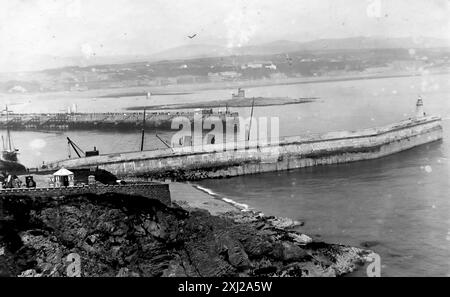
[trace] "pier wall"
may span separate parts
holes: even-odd
[[[90,130],[94,129],[117,130],[123,129],[136,131],[136,129],[142,127],[144,114],[136,112],[126,112],[122,113],[61,113],[39,114],[11,114],[7,117],[4,115],[0,114],[0,129],[25,130]],[[171,126],[174,119],[178,117],[184,117],[193,122],[195,114],[205,118],[210,116],[217,117],[225,123],[227,119],[232,118],[237,120],[238,116],[237,112],[227,113],[222,112],[206,113],[205,114],[194,112],[177,112],[147,112],[145,115],[145,128],[156,128],[166,130],[171,130]]]
[[[139,176],[156,179],[195,180],[206,178],[224,177],[273,171],[279,171],[311,166],[342,163],[378,158],[412,148],[416,146],[442,139],[442,129],[439,118],[430,117],[419,120],[410,120],[394,125],[355,132],[346,131],[329,133],[318,136],[304,137],[288,137],[278,143],[264,146],[257,143],[237,143],[234,149],[224,151],[219,145],[205,145],[201,147],[185,147],[153,151],[113,154],[80,159],[67,160],[50,164],[52,168],[59,168],[63,166],[69,168],[97,166],[111,172],[119,177],[132,176]]]
[[[138,184],[115,185],[78,186],[58,188],[31,188],[9,189],[0,189],[0,196],[19,196],[23,195],[34,198],[45,197],[56,197],[72,195],[95,194],[99,194],[114,193],[130,195],[141,196],[151,199],[156,199],[167,205],[171,205],[171,198],[168,184],[152,183],[136,183]]]

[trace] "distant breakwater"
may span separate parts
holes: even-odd
[[[193,93],[189,92],[150,92],[152,93],[146,92],[128,92],[126,93],[119,93],[103,95],[98,97],[99,98],[114,98],[135,97],[156,96],[166,96],[185,95],[189,95]]]
[[[203,119],[210,117],[215,117],[221,120],[225,124],[227,120],[231,119],[237,121],[238,117],[238,112],[211,112],[206,113],[198,112],[145,112],[145,124],[144,121],[144,112],[108,113],[60,113],[38,114],[31,113],[27,114],[9,114],[8,118],[4,115],[0,115],[0,129],[23,130],[53,131],[58,130],[130,130],[135,131],[142,128],[166,130],[172,130],[172,123],[175,118],[180,117],[187,119],[193,123],[194,117],[198,115]]]
[[[177,104],[156,105],[138,106],[128,107],[127,110],[135,111],[144,109],[149,110],[168,110],[191,109],[225,108],[237,108],[250,107],[254,106],[256,107],[275,106],[284,105],[301,104],[315,102],[320,98],[316,97],[296,98],[278,97],[250,97],[246,98],[222,100],[217,100],[200,102]]]

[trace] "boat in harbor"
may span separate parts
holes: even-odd
[[[18,161],[18,157],[19,151],[18,149],[13,147],[12,144],[11,139],[10,132],[11,131],[7,130],[6,141],[2,134],[2,137],[1,135],[2,141],[2,149],[1,156],[2,160],[16,162]]]
[[[13,172],[15,173],[25,171],[25,167],[18,162],[19,149],[15,148],[15,147],[11,138],[11,133],[8,124],[6,126],[6,138],[1,134],[2,144],[2,149],[0,155],[0,171]],[[7,107],[2,111],[6,114],[7,124],[9,121],[9,116],[8,116],[10,112]]]

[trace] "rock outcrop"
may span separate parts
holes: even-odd
[[[143,276],[336,276],[351,272],[363,262],[368,251],[344,246],[313,242],[308,236],[285,228],[285,224],[274,224],[277,220],[252,213],[228,213],[221,216],[212,216],[207,211],[198,209],[184,209],[176,205],[168,207],[158,201],[135,196],[127,196],[114,194],[60,197],[49,199],[32,199],[28,197],[0,197],[0,276],[66,276],[78,273],[84,276],[118,276],[122,277]],[[80,271],[73,270],[76,256]]]

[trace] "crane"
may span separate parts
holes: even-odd
[[[67,136],[68,146],[68,154],[69,160],[71,157],[71,152],[70,148],[71,146],[79,158],[83,157],[81,156],[86,154],[85,153],[77,144],[76,144],[68,137]]]
[[[83,154],[84,155],[83,157],[99,156],[99,152],[95,146],[93,150],[84,152],[81,148],[68,137],[67,136],[68,144],[68,154],[69,160],[71,157],[71,152],[70,148],[71,146],[79,158],[81,158]]]
[[[173,149],[171,145],[169,144],[156,133],[155,136],[168,148],[172,149],[173,152]]]

